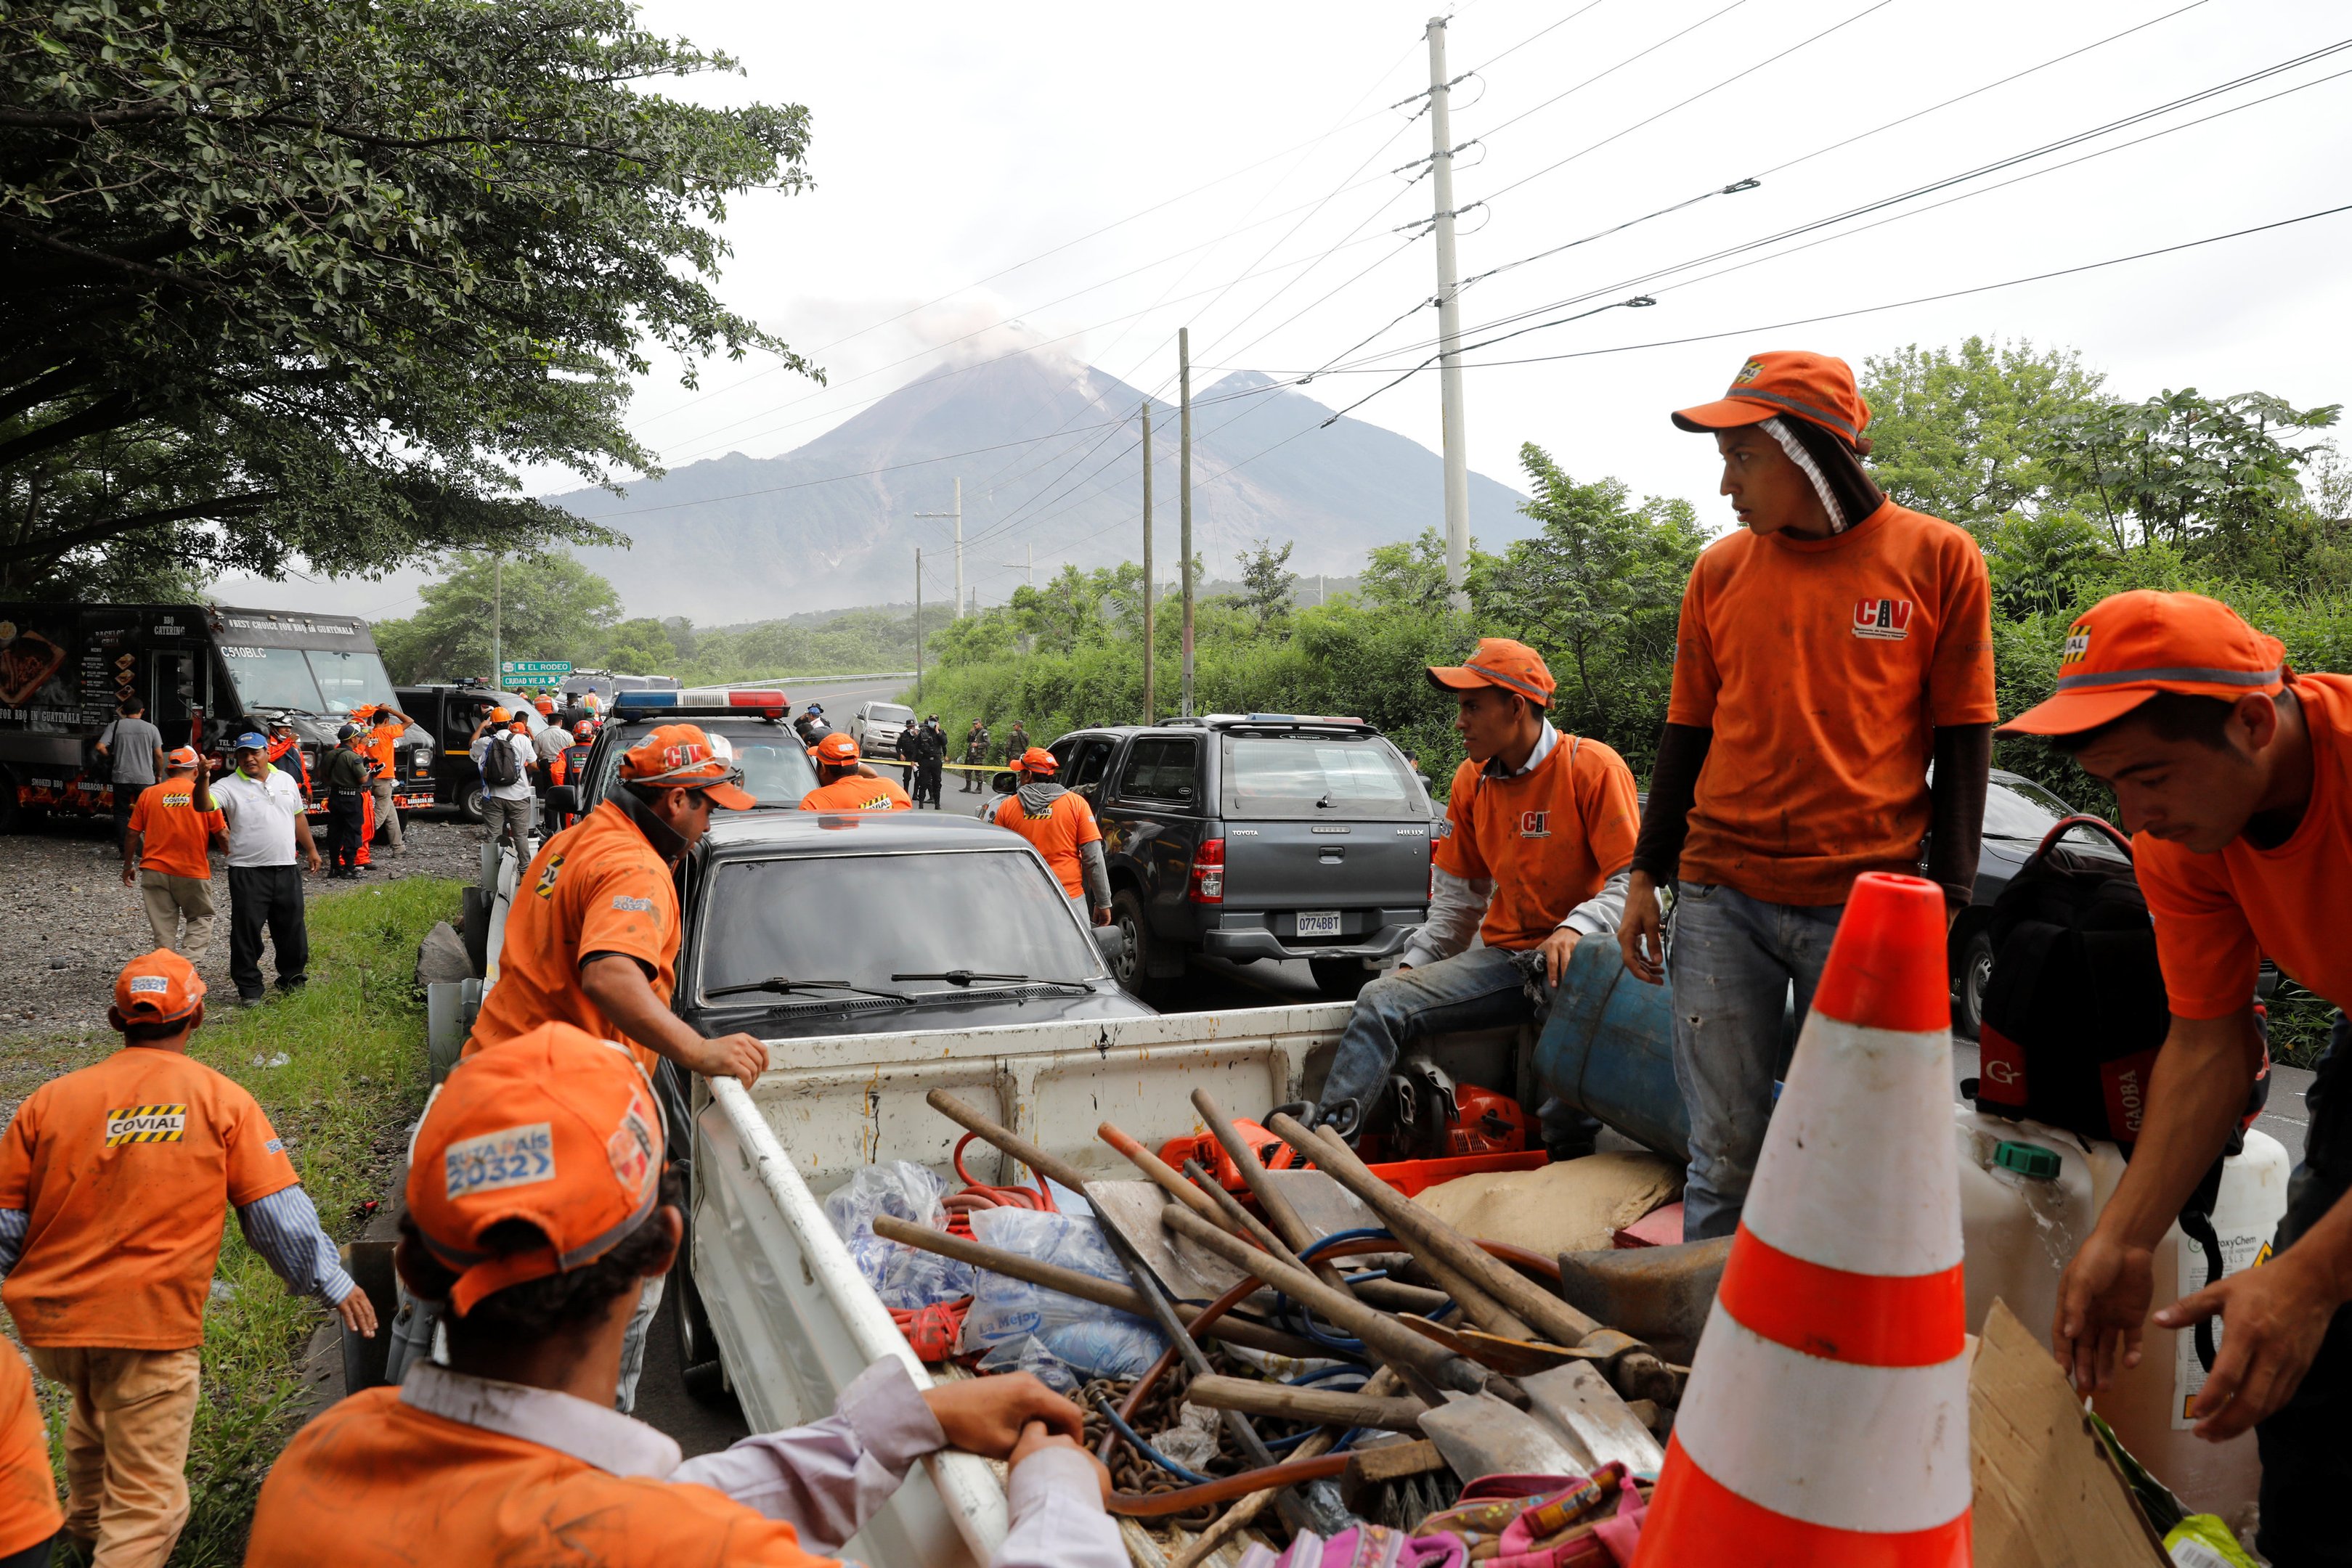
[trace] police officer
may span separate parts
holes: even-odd
[[[328,841],[331,879],[347,879],[356,874],[371,782],[370,759],[363,749],[368,735],[356,725],[345,724],[338,731],[336,747],[329,754],[321,769],[328,807]]]

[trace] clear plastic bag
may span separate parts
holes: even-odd
[[[1024,1336],[1034,1336],[1045,1349],[1084,1376],[1129,1377],[1141,1375],[1165,1349],[1165,1340],[1153,1324],[1136,1316],[981,1270],[974,1287],[974,1302],[965,1320],[961,1344],[965,1353],[992,1348]],[[1013,1208],[974,1210],[971,1218],[975,1239],[982,1244],[1126,1284],[1125,1271],[1092,1220],[1069,1215]]]
[[[847,1246],[861,1272],[887,1308],[913,1309],[960,1299],[973,1292],[975,1271],[971,1266],[877,1237],[873,1229],[874,1218],[885,1214],[934,1229],[945,1229],[945,1182],[920,1166],[901,1160],[864,1166],[823,1201],[827,1218]]]
[[[1057,1392],[1066,1396],[1075,1396],[1081,1387],[1081,1380],[1070,1367],[1052,1353],[1033,1334],[1021,1334],[1000,1343],[977,1363],[977,1370],[983,1374],[1029,1372]]]

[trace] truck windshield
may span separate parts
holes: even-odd
[[[1235,817],[1339,819],[1423,815],[1419,790],[1402,759],[1388,743],[1374,735],[1357,737],[1315,735],[1263,737],[1240,735],[1226,737],[1225,810]]]
[[[868,710],[868,717],[870,721],[904,724],[913,719],[912,710],[905,706],[885,704],[875,704]]]
[[[743,787],[758,799],[759,809],[797,809],[803,798],[818,785],[814,769],[804,747],[790,727],[760,719],[730,719],[704,716],[693,720],[709,735],[724,737],[732,748],[736,763],[743,771]],[[597,776],[590,781],[584,800],[594,802],[613,792],[621,757],[637,727],[633,725],[614,737],[617,743],[604,746]]]
[[[947,982],[893,982],[892,974],[963,969],[1056,979],[1092,978],[1104,973],[1099,953],[1076,925],[1057,883],[1028,852],[1013,849],[917,853],[834,854],[730,862],[719,866],[702,925],[700,988],[708,991],[781,976],[845,980],[853,985],[917,995],[957,989]],[[946,919],[910,918],[918,909],[964,912]],[[855,1000],[855,992],[811,993]],[[766,1007],[782,998],[744,998]]]
[[[362,704],[394,701],[392,686],[379,657],[374,652],[354,653],[224,645],[219,652],[246,708],[290,708],[318,714],[342,714]]]

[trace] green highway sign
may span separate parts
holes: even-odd
[[[571,661],[543,661],[503,660],[500,664],[501,677],[560,677],[569,675],[574,667]]]

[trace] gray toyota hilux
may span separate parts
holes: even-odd
[[[1257,712],[1074,731],[1053,742],[1060,783],[1088,799],[1103,832],[1117,923],[1126,938],[1118,977],[1139,996],[1180,975],[1194,952],[1236,960],[1305,959],[1326,994],[1349,998],[1400,952],[1427,915],[1433,807],[1424,781],[1391,741],[1360,719]]]

